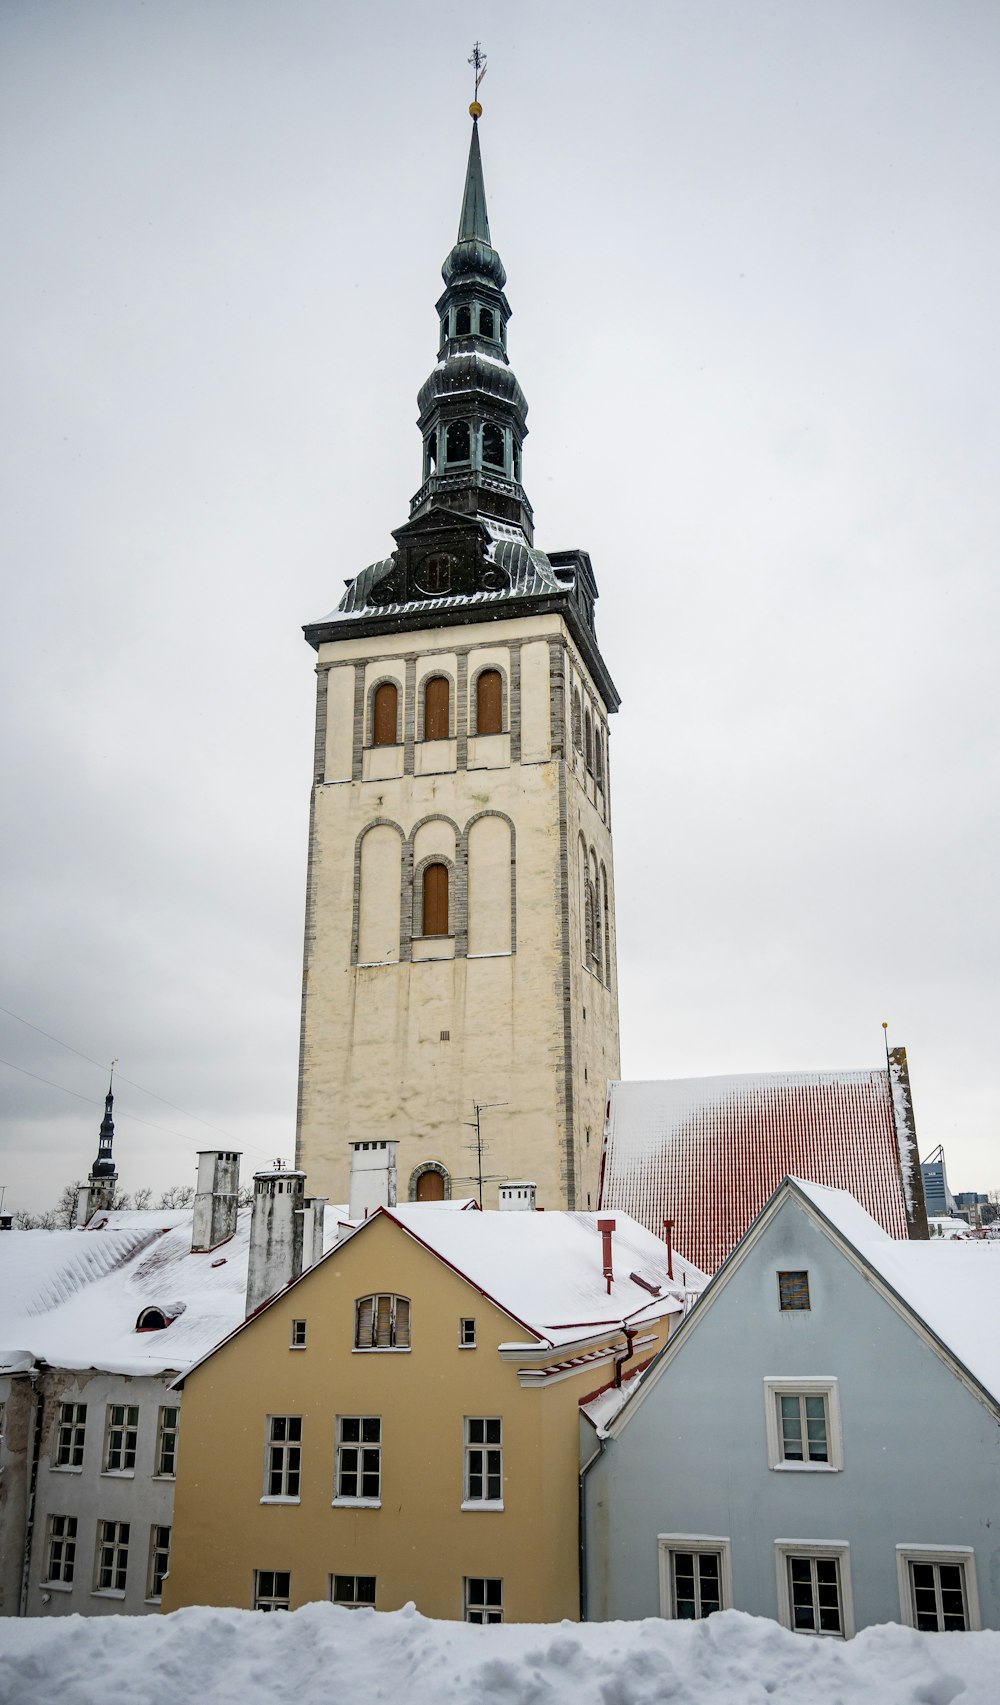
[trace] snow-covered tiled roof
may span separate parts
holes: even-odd
[[[603,1273],[602,1242],[597,1213],[496,1211],[455,1214],[424,1204],[381,1209],[549,1345],[566,1344],[626,1321],[640,1323],[683,1309],[682,1286],[700,1290],[706,1276],[674,1252],[674,1285],[667,1277],[667,1245],[625,1213],[616,1213],[612,1246],[613,1280],[609,1295]]]
[[[996,1327],[1000,1316],[1000,1241],[967,1239],[898,1240],[887,1237],[881,1227],[849,1193],[796,1179],[792,1181],[858,1252],[926,1324],[996,1400],[1000,1403],[1000,1339]]]
[[[707,1272],[714,1272],[739,1240],[785,1175],[791,1174],[851,1192],[891,1238],[906,1238],[907,1224],[888,1070],[865,1070],[788,1073],[650,1082],[618,1082],[611,1085],[600,1198],[602,1210],[624,1209],[651,1230],[661,1230],[665,1217],[675,1220],[674,1235],[689,1257]]]

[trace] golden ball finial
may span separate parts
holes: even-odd
[[[471,103],[469,107],[469,112],[473,119],[477,120],[482,114],[483,109],[481,104],[476,100]]]
[[[888,1021],[882,1021],[882,1026],[883,1030],[887,1030],[888,1026]]]

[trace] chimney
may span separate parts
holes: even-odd
[[[663,1223],[665,1229],[667,1252],[667,1272],[669,1280],[673,1280],[673,1261],[672,1234],[675,1222],[670,1218],[664,1218]]]
[[[324,1244],[324,1219],[328,1198],[316,1197],[304,1198],[303,1212],[302,1271],[314,1265],[322,1257]]]
[[[536,1211],[536,1198],[537,1184],[532,1181],[508,1181],[499,1186],[499,1209],[510,1211]]]
[[[196,1193],[194,1203],[192,1231],[192,1252],[209,1252],[232,1237],[236,1231],[240,1153],[233,1151],[199,1151]]]
[[[303,1269],[304,1194],[305,1174],[301,1171],[276,1169],[255,1173],[246,1301],[246,1314],[251,1314],[301,1273]]]
[[[601,1234],[602,1240],[603,1275],[606,1281],[608,1294],[610,1295],[613,1279],[612,1242],[613,1234],[616,1228],[616,1221],[612,1219],[598,1219],[597,1228]]]
[[[397,1142],[385,1140],[350,1142],[351,1158],[348,1217],[352,1220],[362,1219],[379,1207],[395,1207],[397,1199],[396,1158]]]
[[[924,1240],[929,1237],[922,1174],[917,1146],[913,1106],[905,1047],[886,1049],[894,1124],[897,1143],[909,1239]]]

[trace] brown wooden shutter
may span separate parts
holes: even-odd
[[[448,739],[450,733],[449,702],[450,696],[449,681],[443,677],[434,677],[426,683],[424,703],[424,740]]]
[[[423,936],[445,936],[449,933],[448,900],[448,870],[444,864],[434,863],[425,867],[423,875]]]
[[[374,696],[373,717],[373,744],[377,746],[394,745],[397,740],[397,714],[398,696],[396,684],[384,682],[377,688]]]
[[[377,1304],[375,1334],[375,1348],[387,1348],[392,1347],[392,1295],[379,1295],[376,1300]]]
[[[478,675],[476,686],[476,731],[478,735],[488,735],[500,733],[502,729],[502,678],[498,670],[485,670]]]
[[[358,1300],[356,1304],[356,1336],[355,1343],[357,1348],[370,1348],[373,1341],[373,1313],[374,1297],[367,1297]]]
[[[394,1299],[395,1304],[394,1315],[394,1343],[397,1348],[410,1346],[410,1301],[406,1298],[398,1296]]]

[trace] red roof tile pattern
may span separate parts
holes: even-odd
[[[798,1073],[649,1082],[616,1082],[610,1086],[599,1199],[599,1209],[628,1212],[655,1235],[662,1236],[664,1218],[674,1219],[673,1244],[704,1271],[714,1272],[734,1247],[786,1174],[851,1193],[892,1238],[907,1238],[905,1203],[888,1070]]]

